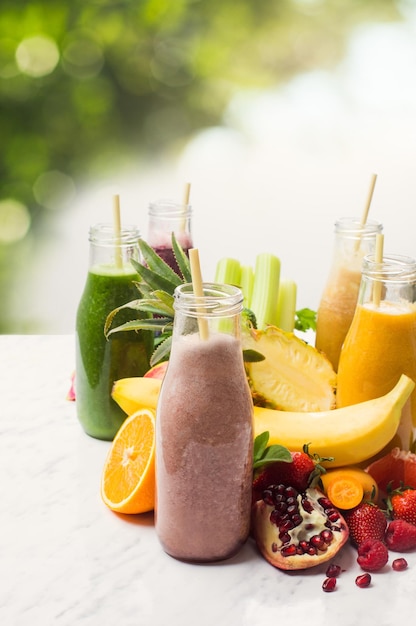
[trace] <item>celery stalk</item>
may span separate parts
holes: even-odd
[[[280,277],[280,260],[274,255],[267,253],[257,254],[254,272],[254,283],[250,309],[255,313],[258,328],[263,329],[268,325],[277,325],[277,310],[278,296]]]
[[[297,294],[297,287],[295,282],[291,280],[285,280],[280,283],[278,296],[277,315],[277,326],[281,329],[288,332],[293,332],[295,323],[296,302]]]
[[[233,285],[239,287],[241,286],[241,270],[239,261],[235,259],[229,258],[224,258],[217,262],[215,277],[215,281],[216,283]]]
[[[254,282],[254,274],[253,270],[251,266],[241,265],[241,289],[243,293],[243,303],[244,307],[249,308],[251,307],[251,301]]]

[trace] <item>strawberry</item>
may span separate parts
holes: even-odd
[[[368,572],[381,570],[388,561],[388,550],[386,546],[382,541],[375,539],[367,539],[358,546],[358,554],[357,561],[361,568],[362,569]]]
[[[362,502],[356,507],[345,513],[344,516],[350,532],[350,539],[357,547],[368,539],[383,541],[387,525],[387,519],[385,514],[381,508],[370,502]]]
[[[402,552],[416,548],[416,526],[402,519],[396,519],[391,521],[386,531],[385,542],[389,549],[398,552]]]
[[[390,492],[387,499],[387,511],[392,519],[402,519],[416,526],[416,489],[402,486],[401,487]]]
[[[319,463],[322,459],[309,454],[307,445],[305,445],[302,452],[291,452],[292,462],[276,461],[265,466],[255,477],[253,481],[253,494],[255,500],[261,499],[263,490],[271,485],[280,484],[294,487],[297,491],[302,492],[315,483],[324,470]]]

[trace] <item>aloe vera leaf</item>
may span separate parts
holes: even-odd
[[[150,359],[150,366],[153,367],[154,365],[170,356],[171,347],[172,343],[172,336],[168,336],[165,340],[160,343],[153,353]]]
[[[142,265],[134,261],[134,266],[138,272],[145,280],[151,284],[148,280],[147,276],[155,275],[169,285],[173,285],[175,287],[182,284],[182,280],[163,259],[161,259],[148,243],[141,239],[140,238],[139,243],[140,251],[146,264],[147,265]],[[166,291],[170,292],[172,289],[167,288]],[[143,273],[142,269],[146,270],[146,273]]]
[[[189,259],[175,237],[174,233],[172,233],[172,246],[175,258],[185,283],[189,283],[192,282],[192,278]]]

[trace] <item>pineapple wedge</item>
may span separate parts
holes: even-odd
[[[254,404],[260,406],[289,411],[323,411],[335,408],[336,374],[331,364],[325,355],[303,341],[290,332],[286,332],[274,326],[268,326],[265,330],[247,329],[243,332],[243,350],[253,350],[263,355],[264,360],[245,363],[246,369]]]

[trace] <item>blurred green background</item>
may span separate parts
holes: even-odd
[[[0,11],[0,302],[0,333],[28,333],[37,331],[37,322],[27,315],[24,324],[16,321],[10,296],[15,288],[17,276],[26,271],[36,253],[36,242],[47,229],[51,214],[59,210],[68,211],[80,188],[135,163],[155,161],[162,155],[174,155],[196,130],[221,125],[223,113],[230,99],[241,90],[249,88],[265,89],[282,83],[298,73],[317,68],[330,68],[342,58],[349,33],[357,24],[375,21],[401,21],[404,2],[388,0],[40,0],[29,2],[18,0],[2,0]],[[21,298],[16,305],[30,310],[31,302]]]

